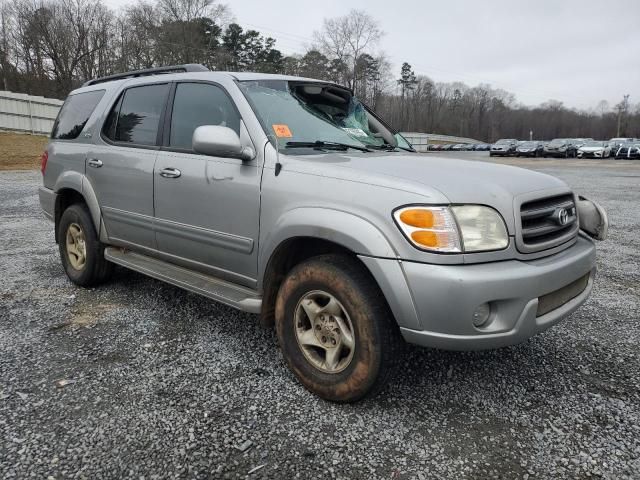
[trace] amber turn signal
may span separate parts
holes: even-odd
[[[450,242],[448,232],[440,232],[424,230],[418,230],[411,233],[411,239],[416,243],[425,247],[430,248],[434,248],[447,247]]]
[[[424,209],[410,209],[402,211],[400,215],[400,219],[404,224],[409,225],[413,227],[420,228],[433,228],[434,224],[434,214],[432,211]]]

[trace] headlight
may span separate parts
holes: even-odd
[[[451,206],[457,222],[461,235],[464,252],[470,252],[505,249],[508,245],[508,235],[504,221],[498,212],[490,207],[478,205]]]
[[[463,205],[448,207],[441,206],[435,207],[426,206],[408,207],[399,209],[394,212],[394,218],[399,227],[414,246],[421,249],[435,252],[448,253],[473,252],[505,249],[508,245],[508,236],[505,224],[499,213],[490,207],[477,205]]]

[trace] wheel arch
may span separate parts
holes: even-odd
[[[370,269],[358,256],[363,255],[390,258],[396,258],[397,254],[384,234],[375,226],[361,217],[341,211],[316,208],[302,208],[291,212],[277,222],[272,231],[278,233],[262,242],[259,264],[258,287],[263,293],[263,300],[260,318],[263,325],[273,325],[275,302],[279,288],[286,274],[297,264],[312,257],[329,253],[345,254],[354,257],[370,273],[374,282],[380,286]]]
[[[56,232],[58,227],[60,219],[64,210],[74,203],[84,203],[88,209],[95,229],[102,241],[106,240],[106,232],[103,224],[101,220],[101,213],[96,194],[86,176],[78,172],[72,171],[64,173],[57,181],[54,188],[56,195],[54,210],[54,217]]]

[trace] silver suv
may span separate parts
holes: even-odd
[[[38,192],[43,210],[53,221],[62,264],[71,282],[88,287],[106,281],[115,263],[259,316],[264,325],[275,325],[285,361],[305,387],[326,399],[351,402],[380,390],[398,362],[404,341],[424,346],[460,350],[494,348],[519,343],[557,323],[581,305],[590,293],[595,271],[594,238],[605,238],[608,220],[598,205],[575,196],[567,185],[554,177],[509,166],[420,155],[398,134],[343,86],[316,80],[268,74],[210,72],[200,65],[187,65],[127,73],[91,81],[71,93],[61,109],[42,160],[43,185]]]

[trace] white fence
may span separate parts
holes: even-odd
[[[418,152],[423,152],[427,151],[427,145],[437,143],[458,143],[467,144],[484,143],[477,140],[469,138],[443,135],[414,132],[400,132],[413,146]]]
[[[8,130],[38,134],[49,134],[63,101],[39,96],[35,96],[7,91],[0,91],[0,130]]]

